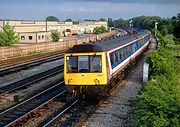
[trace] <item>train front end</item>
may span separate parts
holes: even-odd
[[[100,94],[103,90],[105,86],[107,83],[107,75],[105,53],[103,52],[84,52],[80,53],[66,53],[64,59],[64,79],[67,90],[68,93],[77,95],[78,94],[86,94],[90,95],[95,94]]]

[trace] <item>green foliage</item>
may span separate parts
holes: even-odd
[[[156,51],[154,51],[148,54],[147,60],[150,65],[150,73],[152,77],[153,75],[153,80],[149,81],[145,86],[143,90],[139,96],[135,107],[134,108],[134,119],[133,123],[134,127],[176,127],[180,126],[180,95],[178,88],[177,90],[178,83],[176,78],[175,78],[177,74],[177,68],[176,61],[171,52],[171,50],[163,48],[161,48]]]
[[[46,16],[46,21],[59,21],[59,19],[57,17],[53,16],[48,16],[47,18]]]
[[[100,18],[99,21],[108,21],[104,18]]]
[[[168,52],[170,51],[164,48],[161,48],[156,51],[149,53],[147,57],[147,62],[149,63],[150,69],[150,75],[155,76],[159,75],[163,75],[167,77],[173,77],[176,72],[175,60],[171,52]]]
[[[98,20],[92,19],[84,19],[84,21],[96,22]]]
[[[169,80],[164,76],[160,76],[162,77],[156,77],[158,78],[154,81],[151,81],[147,83],[144,89],[142,94],[138,96],[138,102],[135,108],[134,109],[135,116],[134,123],[134,127],[141,127],[139,126],[146,127],[178,127],[180,124],[180,106],[177,87],[177,82],[174,80]]]
[[[2,32],[0,32],[0,46],[10,46],[11,45],[19,42],[19,35],[14,31],[14,27],[10,26],[8,22],[5,26],[1,27],[2,28]]]
[[[72,19],[69,18],[64,21],[68,22],[72,22]]]
[[[102,26],[100,27],[95,27],[93,31],[96,35],[97,34],[108,32],[109,31],[105,28],[107,27]]]
[[[157,30],[157,36],[158,42],[159,42],[161,46],[166,47],[167,44],[174,44],[175,43],[174,40],[174,36],[171,34],[167,34],[164,36],[162,35],[160,31]]]
[[[57,42],[60,38],[60,33],[56,30],[52,31],[51,32],[51,37],[54,42]]]
[[[123,27],[128,26],[128,20],[126,20],[119,18],[121,19],[115,20],[114,21],[114,26],[117,27]]]
[[[161,17],[155,16],[142,16],[138,17],[132,18],[134,27],[142,28],[143,29],[149,29],[150,30],[154,28],[155,22],[160,22],[162,20]]]
[[[146,29],[148,29],[152,31],[153,31],[153,30],[155,26],[155,22],[158,22],[158,26],[157,24],[158,28],[156,28],[160,31],[163,36],[167,34],[171,34],[173,30],[173,26],[170,20],[162,19],[161,17],[155,16],[142,16],[138,17],[132,18],[134,27]]]
[[[168,34],[164,36],[164,41],[168,43],[169,44],[174,44],[174,36],[172,34]]]
[[[174,20],[173,25],[174,25],[173,34],[178,38],[180,38],[180,19],[175,21]]]

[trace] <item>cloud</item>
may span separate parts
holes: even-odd
[[[110,17],[115,18],[127,18],[125,19],[131,18],[135,16],[146,15],[155,15],[165,17],[176,15],[179,11],[179,5],[169,4],[163,4],[157,3],[159,4],[154,4],[142,3],[144,4],[138,3],[109,3],[105,2],[103,3],[95,2],[91,2],[87,4],[86,2],[72,2],[68,3],[62,3],[44,4],[46,3],[40,4],[18,4],[12,3],[7,6],[6,6],[5,2],[4,4],[0,4],[1,12],[1,16],[0,18],[21,19],[45,19],[47,16],[52,15],[59,17],[61,19],[71,18],[75,19],[82,18],[98,18],[102,17],[106,18]]]
[[[35,3],[33,4],[40,3],[62,3],[66,2],[64,3],[71,2],[92,2],[105,3],[103,2],[110,3],[154,3],[169,4],[180,4],[180,0],[67,0],[69,1],[65,0],[0,0],[0,3]]]

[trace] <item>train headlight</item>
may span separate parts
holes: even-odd
[[[68,83],[69,85],[71,81],[72,83],[73,79],[74,78],[70,78],[69,80],[68,78]]]
[[[96,85],[99,84],[100,84],[100,83],[99,79],[95,79],[94,81]]]

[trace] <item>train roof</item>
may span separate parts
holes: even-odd
[[[95,42],[87,43],[76,45],[75,45],[66,52],[69,53],[73,53],[90,52],[104,52],[115,48],[126,44],[134,40],[147,34],[148,33],[150,32],[146,30],[142,30],[140,31],[135,33],[130,35],[130,34],[124,36],[118,37],[113,36],[105,39],[106,40],[100,40]]]

